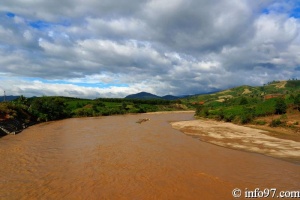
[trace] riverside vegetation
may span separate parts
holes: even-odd
[[[46,97],[48,96],[41,97],[27,98],[21,95],[20,97],[12,101],[0,103],[0,121],[4,126],[6,122],[14,120],[26,126],[34,123],[50,121],[74,117],[90,117],[114,115],[119,114],[152,112],[159,111],[163,111],[184,110],[189,109],[184,105],[180,104],[180,100],[174,100],[174,101],[159,99],[151,99],[147,100],[131,99],[105,98],[100,98],[92,100],[88,99],[73,98],[67,97]]]
[[[201,117],[208,118],[241,124],[246,124],[250,123],[258,125],[268,125],[272,127],[278,127],[276,126],[295,128],[299,128],[300,112],[300,80],[290,80],[288,81],[274,81],[260,87],[242,86],[212,94],[195,96],[183,100],[184,103],[194,103],[196,106],[196,116]],[[292,116],[292,122],[288,121],[288,116]],[[272,121],[265,120],[269,117]]]

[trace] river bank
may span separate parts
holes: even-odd
[[[265,130],[257,129],[257,126],[252,126],[254,125],[248,127],[219,121],[203,119],[196,120],[177,122],[172,123],[173,128],[177,129],[190,136],[196,137],[202,141],[208,142],[220,146],[250,152],[258,153],[269,156],[289,161],[300,164],[300,144],[299,137],[295,140],[294,135],[289,137],[289,135],[282,136],[283,134],[279,135],[269,131]]]
[[[22,122],[21,120],[15,119],[6,119],[4,120],[0,120],[0,138],[1,136],[10,135],[14,135],[20,132],[26,128],[30,125],[32,125],[35,123],[30,124]]]

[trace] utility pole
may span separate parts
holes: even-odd
[[[6,100],[6,93],[4,89],[4,103]]]

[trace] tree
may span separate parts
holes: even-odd
[[[28,101],[28,99],[22,95],[20,96],[16,99],[17,104],[20,104],[27,105]]]
[[[68,116],[68,112],[64,99],[57,97],[40,97],[42,98],[38,98],[34,99],[30,107],[30,112],[36,117],[38,121],[48,121],[53,120],[62,119]]]
[[[287,106],[285,102],[284,98],[278,98],[277,100],[276,98],[275,109],[275,114],[285,114],[287,109]]]

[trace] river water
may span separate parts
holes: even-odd
[[[170,113],[168,114],[150,114],[115,116],[92,118],[77,118],[40,124],[30,127],[16,136],[6,136],[0,139],[0,199],[232,199],[231,191],[235,188],[247,189],[260,188],[274,188],[278,190],[299,190],[300,180],[300,166],[292,163],[257,154],[228,149],[203,142],[195,138],[186,135],[172,128],[169,122],[193,119],[193,113]],[[135,122],[142,118],[149,118],[151,120],[140,124]]]

